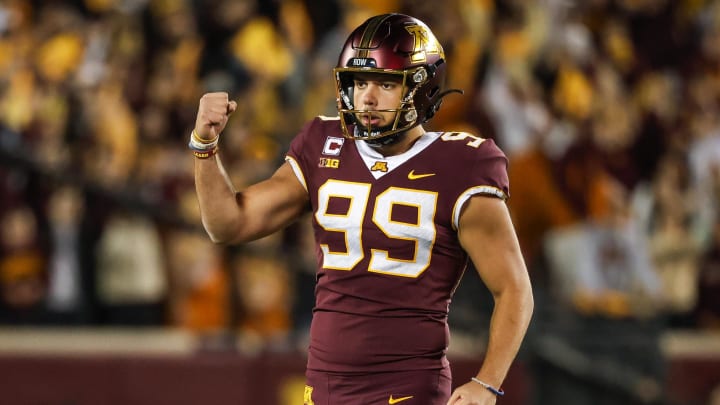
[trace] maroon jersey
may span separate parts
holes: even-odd
[[[445,354],[449,339],[447,321],[449,302],[469,260],[460,245],[456,233],[460,210],[470,196],[480,193],[504,199],[508,195],[507,158],[493,142],[465,133],[426,133],[405,153],[395,156],[384,157],[362,141],[343,139],[339,119],[317,118],[307,124],[292,142],[286,159],[308,191],[311,204],[318,262],[315,308],[311,328],[308,369],[333,372],[386,371],[441,368],[447,365]]]

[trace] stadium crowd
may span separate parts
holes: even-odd
[[[335,89],[331,72],[347,32],[374,13],[403,12],[425,20],[446,47],[450,87],[464,89],[465,95],[448,97],[431,127],[478,133],[497,142],[510,158],[511,210],[538,300],[532,335],[576,339],[622,328],[625,353],[612,346],[605,354],[623,359],[639,355],[648,375],[663,373],[654,340],[666,329],[720,330],[720,0],[449,0],[441,3],[417,0],[244,0],[5,0],[0,11],[0,324],[169,326],[203,333],[236,332],[245,350],[283,349],[303,340],[313,302],[314,255],[308,221],[244,247],[214,246],[201,228],[193,184],[193,158],[187,147],[199,96],[207,91],[228,91],[239,106],[221,139],[221,156],[237,185],[249,184],[270,174],[282,159],[290,141],[304,121],[317,114],[336,115]],[[477,281],[458,291],[453,325],[459,333],[482,333],[482,319],[490,309],[477,310],[483,286]],[[598,354],[614,340],[610,337],[575,349]],[[557,340],[539,339],[540,344],[557,344]]]

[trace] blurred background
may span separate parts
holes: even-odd
[[[720,0],[448,0],[441,2],[413,0],[2,0],[0,10],[0,403],[9,405],[182,404],[301,404],[305,355],[313,298],[314,249],[307,217],[285,231],[244,246],[214,246],[201,228],[193,183],[193,158],[186,145],[194,123],[199,97],[206,91],[227,91],[239,106],[222,137],[220,154],[238,188],[269,176],[281,162],[290,141],[305,121],[317,115],[336,115],[332,69],[348,32],[374,13],[405,12],[426,21],[444,46],[449,65],[449,87],[465,89],[465,96],[449,96],[428,129],[466,131],[496,140],[510,158],[511,212],[535,289],[536,311],[527,339],[505,385],[503,404],[720,404]],[[468,270],[451,307],[452,344],[449,351],[457,384],[475,374],[482,358],[492,300],[475,273]]]

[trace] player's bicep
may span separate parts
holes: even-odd
[[[484,282],[494,294],[509,286],[519,286],[527,282],[527,273],[516,234],[505,202],[499,198],[482,195],[477,195],[470,198],[465,204],[460,215],[458,232],[460,243],[470,257]]]
[[[307,207],[308,201],[307,191],[298,179],[287,161],[268,179],[253,185],[237,194],[238,205],[245,214],[245,225],[237,237],[238,242],[253,240],[273,233],[285,227],[301,215]]]

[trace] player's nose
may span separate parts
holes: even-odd
[[[368,109],[368,107],[375,107],[377,104],[377,86],[372,85],[368,85],[364,92],[362,94],[361,99],[362,105]]]

